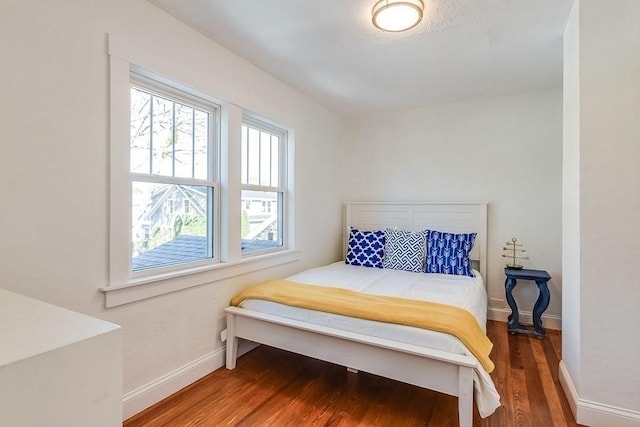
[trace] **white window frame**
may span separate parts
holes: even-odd
[[[277,126],[258,116],[245,111],[242,118],[242,124],[258,130],[279,136],[278,159],[278,186],[271,186],[247,184],[241,183],[242,190],[250,190],[282,193],[282,199],[277,202],[280,205],[276,207],[280,214],[278,218],[278,230],[281,230],[282,236],[282,244],[276,247],[250,251],[242,254],[243,257],[250,257],[271,252],[286,250],[289,244],[288,219],[288,185],[289,181],[288,176],[288,159],[289,155],[288,142],[288,134],[287,130]],[[262,211],[267,213],[267,202],[262,201]]]
[[[223,91],[225,82],[211,86],[211,79],[202,79],[200,72],[189,67],[175,68],[167,66],[164,53],[158,54],[137,47],[124,37],[110,33],[108,47],[110,74],[109,133],[110,147],[109,210],[109,275],[105,285],[99,288],[105,297],[105,307],[110,308],[193,287],[206,284],[300,260],[300,252],[294,245],[295,224],[293,215],[295,203],[293,180],[294,175],[294,161],[288,161],[287,186],[288,201],[286,205],[288,246],[286,250],[244,258],[241,253],[239,235],[241,226],[240,183],[240,128],[245,110],[231,102],[225,102],[208,94],[218,90]],[[194,265],[171,271],[152,272],[138,277],[132,275],[130,266],[131,222],[130,143],[129,137],[131,72],[153,79],[182,91],[194,91],[212,103],[220,105],[220,189],[213,194],[218,196],[217,204],[220,208],[217,219],[220,229],[214,232],[220,239],[219,260],[201,265]],[[295,130],[274,122],[273,124],[288,131],[287,159],[295,159],[294,146]],[[200,82],[191,86],[181,83],[189,81]],[[199,87],[208,88],[207,91],[192,89]],[[143,68],[137,64],[147,64]]]
[[[143,278],[154,275],[179,271],[189,268],[209,265],[220,261],[220,211],[219,158],[220,122],[221,108],[219,104],[207,96],[191,88],[186,88],[134,66],[130,74],[130,88],[136,88],[147,91],[153,95],[162,97],[172,102],[184,104],[210,113],[208,126],[209,130],[208,143],[207,179],[185,178],[144,173],[138,173],[130,172],[130,184],[137,182],[199,186],[213,188],[213,199],[209,203],[207,210],[208,237],[207,246],[211,256],[205,259],[185,262],[151,268],[146,270],[132,271],[131,264],[131,247],[129,258],[129,269],[131,278]],[[170,198],[166,200],[166,214],[177,214],[174,198]]]

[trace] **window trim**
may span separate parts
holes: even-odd
[[[180,270],[158,274],[139,279],[131,280],[126,283],[104,287],[99,289],[105,296],[105,308],[110,308],[154,297],[185,289],[210,283],[285,264],[299,261],[301,253],[299,249],[289,249],[277,252],[253,256],[231,263],[220,263],[213,265],[196,265]]]
[[[103,295],[106,309],[229,278],[298,261],[302,252],[294,247],[294,204],[295,196],[293,179],[294,173],[294,129],[274,124],[288,131],[287,164],[287,191],[289,195],[288,205],[284,207],[288,217],[289,246],[286,250],[245,258],[241,257],[239,244],[235,247],[228,230],[239,229],[239,219],[235,219],[237,210],[233,205],[235,199],[239,202],[240,196],[229,193],[229,188],[240,188],[239,175],[235,183],[232,179],[236,170],[233,164],[240,161],[240,154],[230,149],[229,140],[240,136],[240,131],[232,130],[236,127],[240,128],[243,115],[247,113],[240,107],[217,99],[201,91],[198,94],[220,106],[220,136],[217,154],[229,164],[220,163],[220,187],[214,193],[218,195],[218,206],[222,206],[218,214],[220,245],[218,249],[221,259],[217,264],[191,265],[187,268],[135,278],[130,277],[130,251],[131,215],[121,215],[131,209],[131,195],[129,154],[130,96],[131,73],[157,78],[160,83],[172,83],[179,89],[191,89],[179,81],[188,81],[189,70],[180,70],[180,78],[171,79],[171,72],[160,58],[136,48],[126,39],[110,33],[109,38],[109,154],[110,158],[109,197],[109,274],[105,285],[99,288]],[[154,70],[149,72],[135,63],[146,63],[146,67]],[[237,227],[232,221],[238,221]]]

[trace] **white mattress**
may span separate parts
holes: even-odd
[[[348,265],[341,261],[327,266],[311,269],[286,278],[301,283],[339,287],[365,293],[432,301],[461,307],[472,313],[482,328],[486,331],[487,296],[484,282],[479,272],[474,271],[476,277],[418,273],[396,270],[361,267]],[[244,308],[310,323],[363,334],[457,354],[471,355],[462,342],[452,335],[419,328],[355,318],[293,307],[262,300],[244,300],[240,306]],[[490,415],[500,405],[499,396],[488,373],[480,367],[475,376],[476,400],[480,414],[484,417]]]

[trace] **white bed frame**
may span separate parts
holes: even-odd
[[[459,426],[471,427],[473,419],[473,370],[480,364],[475,357],[466,356],[428,349],[421,347],[284,318],[237,307],[227,307],[227,340],[226,367],[233,370],[236,366],[238,339],[242,338],[344,366],[351,371],[360,370],[458,397]],[[382,229],[389,227],[414,231],[429,229],[452,232],[474,232],[478,233],[471,256],[476,268],[486,279],[487,223],[487,203],[423,203],[411,202],[407,203],[351,203],[346,206],[345,217],[345,248],[349,229],[352,226],[365,230]]]

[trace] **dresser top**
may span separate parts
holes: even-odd
[[[0,355],[0,368],[11,363],[72,344],[118,329],[118,325],[59,307],[5,290],[0,289],[0,341],[2,348]]]

